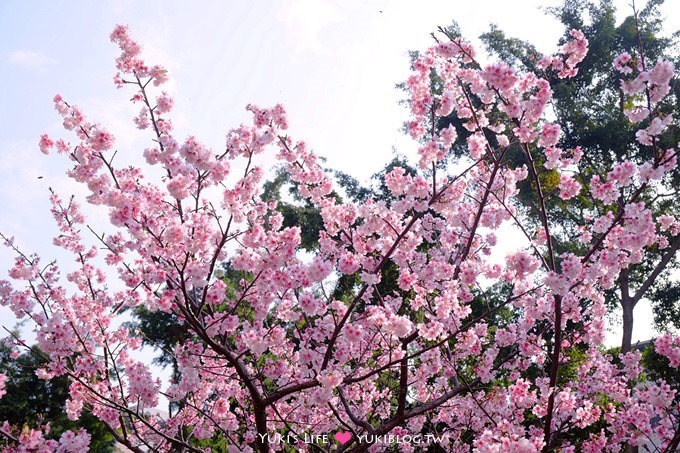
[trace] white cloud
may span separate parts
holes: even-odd
[[[327,49],[322,43],[322,31],[329,25],[343,21],[346,17],[341,8],[344,2],[309,0],[283,0],[278,16],[285,26],[289,39],[293,40],[295,52],[309,51],[321,53],[326,53]]]
[[[11,64],[14,64],[30,70],[43,70],[47,65],[51,64],[55,61],[46,55],[38,51],[26,50],[13,50],[8,55],[8,59]]]

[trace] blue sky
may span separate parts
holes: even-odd
[[[432,44],[431,31],[456,19],[466,37],[473,38],[488,29],[488,23],[496,23],[511,36],[531,40],[547,53],[553,50],[562,28],[538,7],[559,3],[553,0],[475,0],[394,0],[355,0],[197,1],[125,0],[102,2],[5,1],[0,2],[0,156],[0,231],[16,238],[23,247],[54,257],[50,238],[55,232],[48,210],[48,186],[58,188],[66,195],[79,189],[62,175],[68,164],[56,156],[43,156],[36,147],[40,133],[48,132],[60,137],[61,125],[50,101],[56,92],[82,108],[88,117],[107,126],[118,138],[119,155],[126,162],[137,162],[149,138],[134,129],[131,120],[136,111],[127,101],[131,93],[116,89],[112,82],[116,49],[107,38],[116,23],[129,24],[134,37],[143,44],[146,61],[165,65],[173,82],[167,88],[176,98],[173,118],[179,138],[193,134],[217,151],[222,148],[226,131],[248,119],[244,108],[249,102],[267,106],[280,102],[288,108],[292,136],[305,139],[317,153],[328,158],[328,165],[366,179],[390,159],[393,148],[404,154],[413,153],[414,144],[399,132],[407,113],[396,103],[404,96],[393,87],[408,76],[408,49],[423,49]],[[680,6],[676,0],[668,0],[664,10],[673,29],[679,29]],[[0,254],[0,269],[6,268],[10,256],[4,249]],[[623,14],[629,11],[626,1],[616,1]],[[0,322],[7,312],[0,311]]]

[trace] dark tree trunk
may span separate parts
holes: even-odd
[[[629,270],[627,268],[622,270],[619,277],[620,297],[620,302],[623,312],[623,334],[621,346],[621,353],[630,352],[632,345],[633,315],[633,311],[638,301],[642,299],[650,289],[658,276],[664,271],[680,248],[680,234],[671,238],[670,245],[665,251],[661,258],[652,271],[632,294],[630,290]]]
[[[630,296],[630,290],[629,273],[628,269],[623,269],[620,274],[619,278],[620,294],[620,302],[623,312],[623,331],[621,347],[621,353],[626,353],[631,350],[633,323],[633,311],[637,301]]]
[[[621,347],[621,353],[626,353],[630,351],[632,346],[633,317],[633,312],[635,305],[634,301],[629,298],[622,298],[621,303],[623,311],[623,333]]]

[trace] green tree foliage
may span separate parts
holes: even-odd
[[[301,249],[308,251],[314,250],[318,244],[319,234],[323,227],[323,222],[318,209],[311,204],[308,200],[303,201],[302,197],[299,196],[297,185],[292,182],[287,172],[279,170],[273,179],[264,183],[263,199],[266,201],[272,201],[277,203],[277,209],[282,215],[284,219],[283,226],[286,227],[298,226],[301,230]]]
[[[33,427],[37,424],[44,424],[49,423],[51,427],[49,437],[58,439],[64,431],[85,428],[91,436],[90,451],[104,453],[114,451],[114,438],[103,423],[90,414],[85,414],[77,421],[72,421],[67,418],[65,411],[65,403],[69,396],[67,376],[61,376],[50,381],[39,379],[34,372],[43,364],[41,351],[35,347],[28,353],[12,358],[10,349],[0,343],[0,373],[7,375],[6,388],[6,393],[0,400],[0,421],[7,420],[12,426],[19,427],[28,426]],[[0,450],[3,443],[0,439]]]
[[[673,388],[677,388],[680,383],[680,372],[677,367],[671,367],[669,359],[662,355],[657,353],[652,345],[646,342],[643,344],[639,345],[645,348],[642,351],[642,362],[646,374],[650,379],[659,380],[663,380]],[[675,399],[676,405],[680,400],[680,395],[676,394]]]

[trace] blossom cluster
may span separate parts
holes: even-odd
[[[11,426],[5,421],[0,427],[0,435],[4,435],[16,439],[18,446],[16,449],[11,449],[3,448],[3,451],[22,453],[27,452],[54,453],[79,453],[88,450],[92,436],[83,429],[81,429],[75,432],[70,430],[63,432],[58,440],[45,438],[50,434],[50,425],[47,424],[39,429],[33,429],[26,427],[15,437]]]

